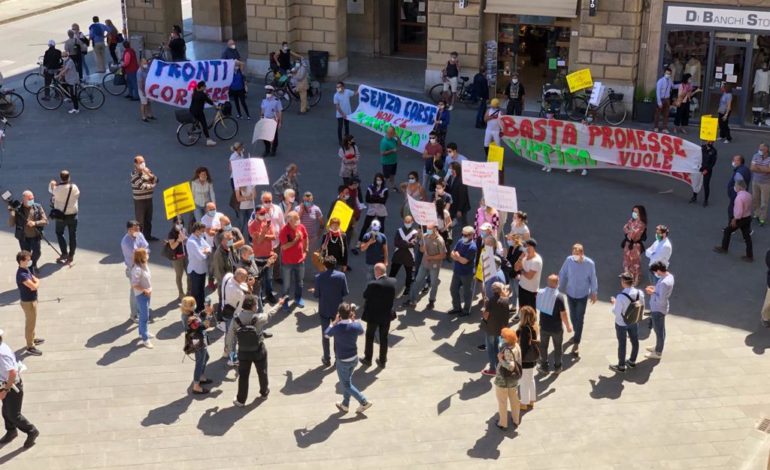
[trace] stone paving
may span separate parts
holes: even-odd
[[[212,394],[202,399],[188,394],[194,364],[182,354],[182,334],[171,270],[155,243],[152,262],[155,350],[139,349],[136,328],[127,321],[127,288],[118,245],[127,219],[133,216],[128,179],[132,156],[142,153],[165,187],[185,180],[199,164],[210,167],[220,201],[227,201],[226,162],[229,146],[182,148],[176,141],[172,109],[157,107],[158,122],[143,124],[133,103],[110,97],[102,110],[70,116],[64,110],[45,112],[29,97],[24,115],[10,129],[0,164],[0,186],[19,194],[28,187],[45,202],[45,186],[65,166],[82,189],[78,255],[74,268],[57,267],[53,251],[44,245],[38,334],[47,339],[42,357],[27,358],[25,413],[42,431],[37,447],[21,453],[19,440],[0,450],[0,465],[15,469],[146,468],[364,468],[586,468],[595,469],[748,468],[767,460],[766,440],[753,427],[770,409],[768,348],[770,332],[758,326],[758,317],[765,290],[764,254],[770,244],[767,228],[755,228],[755,264],[740,262],[741,243],[736,237],[729,256],[713,255],[724,221],[730,153],[750,154],[766,136],[737,131],[734,143],[720,146],[711,207],[687,205],[688,188],[672,180],[638,173],[595,171],[586,177],[556,172],[548,174],[507,154],[507,184],[515,185],[549,272],[557,272],[572,243],[580,240],[599,268],[600,301],[589,307],[581,360],[567,359],[564,374],[537,377],[539,398],[536,408],[524,415],[519,430],[502,433],[494,426],[497,407],[490,379],[480,375],[487,354],[475,350],[482,339],[477,311],[464,321],[447,316],[450,270],[444,268],[436,312],[424,312],[424,299],[415,311],[402,312],[392,327],[388,368],[357,370],[354,380],[375,405],[363,416],[337,414],[334,370],[320,367],[320,334],[312,298],[304,309],[276,316],[268,343],[272,395],[265,401],[255,400],[242,410],[231,405],[237,383],[221,357],[221,338],[212,345],[208,374],[214,381]],[[672,270],[677,277],[664,360],[644,362],[621,377],[606,368],[614,360],[616,343],[608,300],[618,292],[621,229],[634,203],[646,204],[651,224],[666,223],[672,228]],[[287,113],[277,158],[267,161],[273,180],[291,160],[300,164],[302,190],[311,189],[325,212],[338,185],[335,128],[328,84],[322,105],[306,116],[297,116],[297,105]],[[14,282],[16,243],[8,228],[0,234],[0,323],[12,348],[23,346],[23,319]],[[475,112],[457,108],[449,135],[469,158],[481,159],[482,132],[471,128]],[[377,136],[353,127],[363,155],[360,172],[367,181],[378,167]],[[363,285],[363,258],[354,257],[350,299],[359,303]],[[159,190],[155,200],[155,234],[162,237],[167,229]],[[403,151],[398,177],[420,166],[416,153]],[[387,208],[396,215],[402,199],[394,194]],[[238,138],[247,140],[252,132],[244,121]],[[652,344],[644,326],[642,347]],[[256,110],[259,102],[252,92],[249,104]],[[389,217],[387,235],[392,235],[394,217]],[[55,243],[53,229],[45,233]]]

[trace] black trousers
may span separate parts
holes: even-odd
[[[267,352],[263,345],[262,351],[256,352],[247,352],[239,351],[238,356],[239,364],[238,368],[239,374],[238,384],[237,401],[245,404],[248,395],[249,385],[249,378],[252,364],[254,365],[258,376],[260,387],[260,394],[265,394],[268,390],[268,378],[267,371],[268,363]]]
[[[199,274],[195,272],[189,272],[189,289],[192,297],[194,297],[196,301],[196,310],[201,312],[204,308],[205,296],[205,284],[206,274]]]
[[[19,391],[9,390],[5,398],[2,402],[2,414],[4,421],[6,431],[10,432],[17,429],[27,434],[35,430],[35,426],[30,423],[21,413],[23,400],[23,386],[20,381],[16,386]]]
[[[75,65],[80,79],[82,80],[83,76],[83,64],[84,56],[80,54],[76,54],[71,57],[72,58]]]
[[[519,298],[518,296],[519,309],[524,306],[529,306],[536,309],[536,298],[537,292],[531,292],[523,288],[519,284],[519,291],[518,289]]]
[[[45,87],[49,87],[53,81],[54,75],[53,73],[49,73],[47,69],[46,69],[43,74],[44,78],[44,83]],[[44,95],[47,99],[50,95],[50,89],[46,88],[45,90],[44,88]]]
[[[108,49],[109,47],[109,52],[113,63],[116,64],[120,62],[116,54],[117,43],[113,44],[109,44]]]
[[[274,138],[273,142],[263,140],[265,150],[264,151],[263,156],[267,156],[270,155],[274,156],[277,150],[278,144],[278,131],[277,129]]]
[[[719,137],[725,139],[732,140],[731,133],[728,122],[730,118],[723,120],[724,113],[718,113],[718,117]]]
[[[405,282],[405,291],[409,291],[414,277],[414,266],[408,266],[396,263],[392,263],[390,267],[389,276],[395,278],[403,265],[406,277]]]
[[[22,237],[19,241],[20,250],[25,250],[31,252],[32,256],[32,266],[36,271],[38,267],[38,261],[41,256],[41,237],[27,238],[29,237]]]
[[[710,193],[710,183],[712,171],[708,171],[706,175],[702,177],[702,191],[704,194],[704,202],[708,202],[709,197]],[[698,193],[693,193],[693,199],[696,199]]]
[[[349,121],[344,118],[337,118],[337,130],[338,140],[341,147],[342,143],[343,136],[349,135],[350,131],[349,130]],[[344,135],[343,132],[343,125],[344,127]]]
[[[390,322],[380,324],[372,322],[367,322],[365,337],[365,360],[371,362],[373,355],[373,348],[375,333],[379,330],[379,360],[382,364],[387,362],[388,338]]]
[[[724,228],[722,242],[721,246],[724,250],[728,250],[732,233],[740,229],[746,245],[746,257],[753,257],[753,246],[751,236],[751,216],[750,216],[737,220],[734,228],[729,225]]]
[[[506,114],[511,115],[515,115],[520,116],[522,113],[522,103],[520,99],[509,99],[506,110]]]
[[[201,112],[199,113],[192,114],[198,123],[205,137],[209,139],[210,137],[208,125],[206,118],[205,113]]]
[[[238,116],[242,115],[241,114],[241,104],[246,115],[247,116],[251,116],[245,98],[246,94],[245,90],[235,90],[237,91],[229,90],[230,98],[235,104]]]
[[[78,110],[79,108],[78,94],[79,90],[78,86],[66,84],[62,83],[62,85],[70,96],[74,109]]]
[[[71,215],[65,215],[63,220],[56,220],[55,227],[55,231],[62,256],[66,257],[73,258],[76,250],[77,245],[76,234],[78,221],[76,213]],[[69,251],[68,249],[68,245],[64,235],[65,227],[68,231],[69,245]]]
[[[146,199],[134,200],[135,212],[135,219],[140,223],[142,232],[146,239],[150,239],[152,232],[153,204],[152,198]]]

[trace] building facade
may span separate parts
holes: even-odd
[[[736,125],[761,126],[770,118],[767,111],[770,76],[765,65],[770,58],[770,26],[770,0],[542,0],[538,3],[531,0],[193,0],[193,32],[196,38],[223,41],[231,37],[248,41],[248,71],[261,75],[267,70],[269,53],[278,50],[282,41],[287,41],[294,51],[304,54],[311,50],[328,51],[328,80],[346,77],[351,56],[400,56],[425,60],[425,89],[441,81],[441,72],[451,52],[458,52],[463,69],[461,75],[472,77],[483,64],[495,93],[502,94],[514,71],[525,87],[528,110],[535,106],[546,83],[563,84],[565,74],[589,67],[595,80],[622,93],[629,106],[635,97],[649,96],[666,65],[672,68],[676,82],[686,73],[691,73],[693,83],[703,90],[692,104],[694,116],[714,113],[722,87],[727,83],[735,94],[733,120]],[[143,36],[146,49],[151,49],[166,38],[173,24],[182,24],[180,0],[126,0],[129,34]]]

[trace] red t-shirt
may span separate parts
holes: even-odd
[[[255,258],[267,258],[273,253],[272,242],[275,238],[274,234],[274,230],[270,219],[262,221],[255,219],[249,222],[248,230],[252,238],[252,246]],[[265,230],[264,237],[261,241],[257,242],[257,235],[262,234],[264,228]]]
[[[306,257],[304,240],[308,239],[307,231],[300,222],[294,230],[288,222],[281,230],[279,234],[279,241],[281,245],[288,243],[298,237],[301,239],[299,241],[289,248],[281,250],[282,264],[299,264],[304,262]]]

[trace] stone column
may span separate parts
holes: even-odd
[[[480,63],[482,50],[481,21],[481,0],[468,0],[466,8],[460,8],[458,0],[429,0],[428,5],[428,43],[427,66],[425,74],[425,86],[426,90],[441,81],[441,71],[445,66],[451,52],[458,51],[461,67],[461,76],[474,75]]]
[[[580,17],[581,22],[577,61],[573,71],[590,67],[594,81],[599,81],[626,95],[624,99],[629,105],[633,99],[634,84],[637,79],[642,13],[642,0],[599,1],[596,16],[589,16],[588,2],[583,2]]]
[[[227,22],[230,11],[230,7],[229,0],[192,0],[193,32],[197,40],[208,40],[221,41],[230,36],[226,33],[233,33]]]
[[[143,37],[145,50],[150,51],[158,48],[162,42],[166,42],[173,25],[182,25],[181,1],[177,0],[155,0],[149,4],[142,0],[126,0],[126,5],[128,21],[128,29],[129,35],[139,35]],[[120,18],[116,18],[112,21],[119,26]]]

